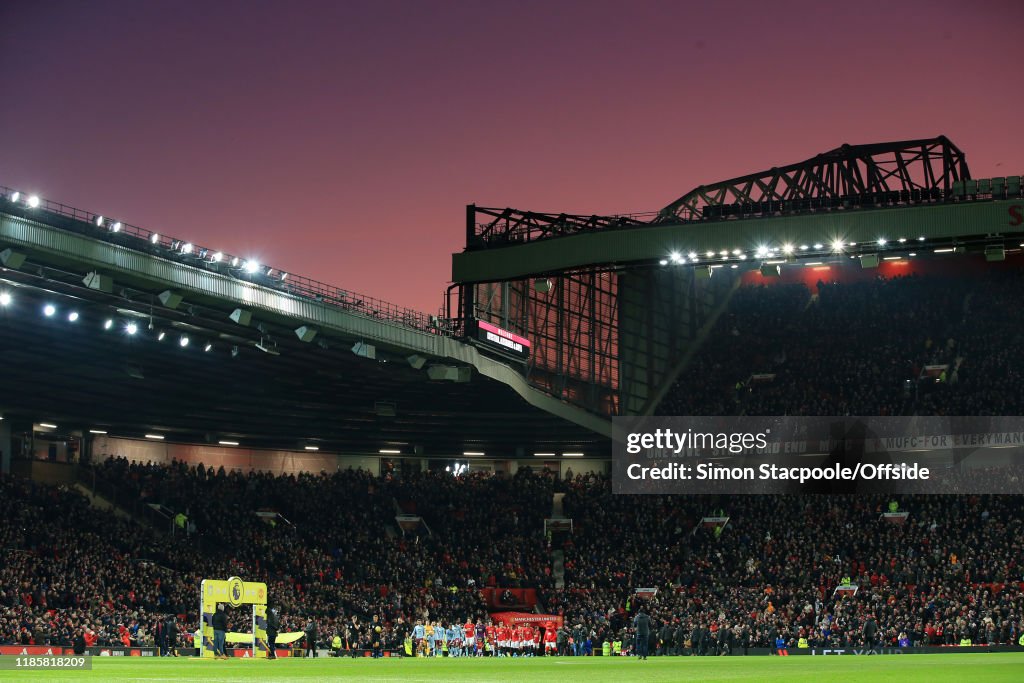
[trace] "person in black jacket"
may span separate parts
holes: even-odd
[[[158,621],[155,630],[155,644],[157,647],[160,656],[167,656],[167,645],[165,625],[164,621]]]
[[[267,629],[266,628],[268,653],[267,659],[276,659],[276,640],[280,626],[280,622],[277,609],[276,607],[268,610],[266,617]]]
[[[314,619],[311,618],[308,622],[305,629],[305,635],[311,657],[317,657],[317,625]]]
[[[169,615],[166,620],[165,630],[166,648],[169,656],[178,657],[177,646],[178,629],[175,615]]]
[[[659,644],[658,642],[657,654],[660,656],[665,656],[671,654],[673,637],[673,629],[666,619],[659,630],[658,636]]]
[[[649,648],[650,624],[650,617],[645,613],[641,607],[636,614],[633,621],[636,629],[636,634],[635,643],[637,651],[636,656],[640,659],[646,660]]]
[[[225,646],[227,629],[227,619],[223,604],[218,604],[215,612],[212,618],[212,625],[214,632],[214,657],[220,659],[227,659]]]
[[[685,654],[687,636],[687,632],[685,626],[681,620],[680,620],[674,632],[674,648],[672,654],[677,656],[681,656]]]
[[[73,640],[73,650],[75,655],[83,655],[86,649],[86,645],[83,631],[78,631]]]
[[[878,627],[873,615],[869,614],[864,624],[863,631],[865,645],[870,648],[876,647]]]

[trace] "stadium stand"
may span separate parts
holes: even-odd
[[[512,477],[428,472],[406,477],[374,477],[358,470],[283,476],[190,466],[132,463],[114,455],[93,465],[99,482],[134,500],[184,510],[195,531],[174,533],[90,507],[80,493],[8,477],[0,479],[0,643],[69,643],[78,630],[87,629],[102,643],[149,643],[165,614],[180,614],[184,632],[195,625],[196,587],[203,576],[237,575],[266,582],[283,619],[282,631],[299,630],[313,618],[325,640],[338,633],[349,650],[368,647],[375,615],[383,625],[385,646],[397,649],[417,619],[456,623],[488,617],[483,588],[535,588],[543,610],[564,616],[567,636],[598,651],[603,642],[628,638],[632,614],[641,602],[654,619],[652,654],[722,654],[775,645],[874,646],[1016,643],[1024,627],[1024,500],[1009,496],[902,496],[897,505],[909,515],[902,525],[881,519],[891,500],[878,496],[744,496],[724,497],[612,496],[610,479],[593,473],[561,480],[548,471],[522,470]],[[658,409],[664,415],[790,414],[794,415],[1019,414],[1024,404],[1019,358],[1024,336],[1015,308],[1024,296],[1024,278],[1016,271],[994,270],[972,278],[917,276],[856,282],[743,287],[735,293],[729,308]],[[545,538],[543,523],[556,492],[574,526],[572,535]],[[723,510],[730,522],[718,534],[698,522],[713,510]],[[402,512],[421,516],[425,525],[403,533],[394,520]],[[565,588],[556,588],[551,551],[564,552]]]

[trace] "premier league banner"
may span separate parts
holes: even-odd
[[[817,493],[948,494],[1024,494],[1024,417],[613,417],[613,492],[625,494],[781,494]]]

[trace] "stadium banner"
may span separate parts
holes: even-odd
[[[0,645],[0,656],[58,656],[68,654],[73,654],[72,648],[64,646],[50,645]]]
[[[498,623],[503,623],[507,625],[526,624],[533,626],[544,626],[549,622],[553,622],[556,628],[561,627],[564,621],[563,616],[548,614],[538,614],[522,612],[497,612],[490,615],[493,622]]]
[[[201,630],[203,635],[199,640],[200,657],[213,657],[213,633],[212,619],[219,603],[236,609],[244,605],[252,605],[252,626],[255,641],[251,649],[251,656],[266,657],[267,653],[266,638],[266,615],[267,592],[266,584],[261,582],[246,582],[237,576],[224,580],[205,579],[201,582],[200,597]]]
[[[829,648],[790,648],[787,652],[791,655],[809,655],[820,656],[849,655],[858,656],[922,654],[962,654],[1008,652],[1020,652],[1022,648],[1009,645],[979,645],[975,646],[938,646],[916,647],[883,647],[869,648],[865,647]]]
[[[159,653],[158,649],[154,647],[109,647],[95,646],[86,648],[86,653],[93,656],[108,657],[158,657]]]
[[[537,604],[537,590],[532,588],[525,589],[521,588],[501,588],[487,587],[479,590],[489,608],[505,611],[520,609],[524,606],[530,608]],[[507,593],[511,595],[513,602],[509,603],[503,602],[502,597]]]
[[[531,344],[528,339],[483,320],[475,320],[475,337],[485,348],[489,348],[524,359],[529,357]]]
[[[226,642],[238,644],[251,644],[253,641],[254,633],[227,632],[226,637]],[[297,641],[303,638],[305,633],[301,631],[296,632],[280,633],[277,637],[275,643],[281,645],[286,645]]]
[[[544,523],[544,529],[545,533],[572,533],[573,529],[573,520],[569,518],[545,518]]]
[[[613,494],[883,494],[895,497],[912,494],[1024,494],[1024,416],[954,417],[838,417],[742,416],[698,417],[613,417]]]
[[[251,648],[235,648],[227,647],[226,651],[229,656],[243,658],[252,658],[252,653]],[[199,657],[199,648],[178,648],[179,655],[183,657]],[[293,656],[290,648],[277,648],[277,656],[280,658]]]
[[[416,531],[422,522],[422,518],[417,515],[405,514],[395,515],[396,522],[403,533],[411,533]]]
[[[909,512],[887,512],[882,514],[880,518],[887,523],[901,525],[905,524],[909,516]]]

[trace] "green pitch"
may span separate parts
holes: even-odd
[[[705,681],[862,681],[903,683],[945,681],[1024,681],[1024,652],[1016,653],[927,655],[746,657],[652,658],[644,662],[629,658],[455,659],[380,659],[230,660],[226,661],[187,659],[94,658],[92,671],[60,672],[0,671],[0,680],[81,681],[147,681],[173,683],[192,681],[251,681],[265,683],[292,681],[327,681],[348,680],[405,683],[431,683],[442,681],[539,683],[545,681],[593,683],[631,681],[673,682],[682,680]]]

